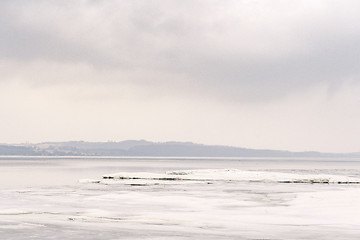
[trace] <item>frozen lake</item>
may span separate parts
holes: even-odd
[[[0,239],[180,239],[360,239],[360,208],[357,202],[360,197],[360,184],[355,183],[360,180],[360,159],[263,159],[222,158],[215,159],[195,158],[99,158],[0,157]],[[102,179],[104,175],[112,179]]]

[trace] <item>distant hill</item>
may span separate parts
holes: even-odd
[[[360,157],[360,153],[349,153],[343,154],[323,153],[310,151],[308,152],[295,152],[276,150],[253,149],[225,146],[217,146],[198,144],[187,142],[170,142],[158,143],[141,140],[129,140],[118,142],[90,142],[80,141],[58,142],[47,142],[35,144],[22,144],[12,145],[6,144],[0,145],[0,155],[13,155],[36,156],[137,156],[170,157]]]
[[[33,148],[25,146],[20,146],[4,145],[0,145],[0,155],[34,155],[38,154],[35,152]]]

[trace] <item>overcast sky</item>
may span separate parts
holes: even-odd
[[[44,0],[1,0],[0,8],[0,142],[12,143],[74,140],[97,141],[119,141],[127,139],[145,139],[153,141],[192,141],[197,143],[226,145],[257,148],[296,150],[314,150],[332,152],[352,152],[360,150],[360,0],[296,0],[220,0],[123,0],[119,1],[83,0],[76,1]]]

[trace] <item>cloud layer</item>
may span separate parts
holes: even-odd
[[[354,138],[360,131],[356,124],[360,114],[356,107],[359,102],[360,48],[360,3],[356,1],[300,1],[292,2],[280,0],[264,1],[87,1],[15,1],[0,1],[0,92],[2,96],[3,122],[0,130],[7,132],[0,141],[39,141],[52,139],[119,140],[126,138],[148,138],[152,140],[190,140],[199,142],[240,146],[291,149],[295,150],[360,151]],[[347,140],[341,142],[336,136]]]

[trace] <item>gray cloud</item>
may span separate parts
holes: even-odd
[[[267,99],[300,90],[320,83],[331,84],[358,80],[360,72],[359,59],[360,43],[360,16],[356,10],[360,5],[357,1],[348,1],[342,4],[338,1],[300,1],[290,4],[286,1],[132,1],[1,1],[1,42],[0,47],[2,60],[13,59],[20,61],[44,60],[58,62],[79,62],[88,64],[93,68],[115,69],[133,73],[137,77],[127,79],[128,81],[145,82],[151,80],[154,86],[171,87],[176,85],[188,92],[193,90],[196,94],[203,93],[236,99]],[[151,78],[153,70],[164,74]],[[180,76],[183,80],[168,78],[173,75]]]

